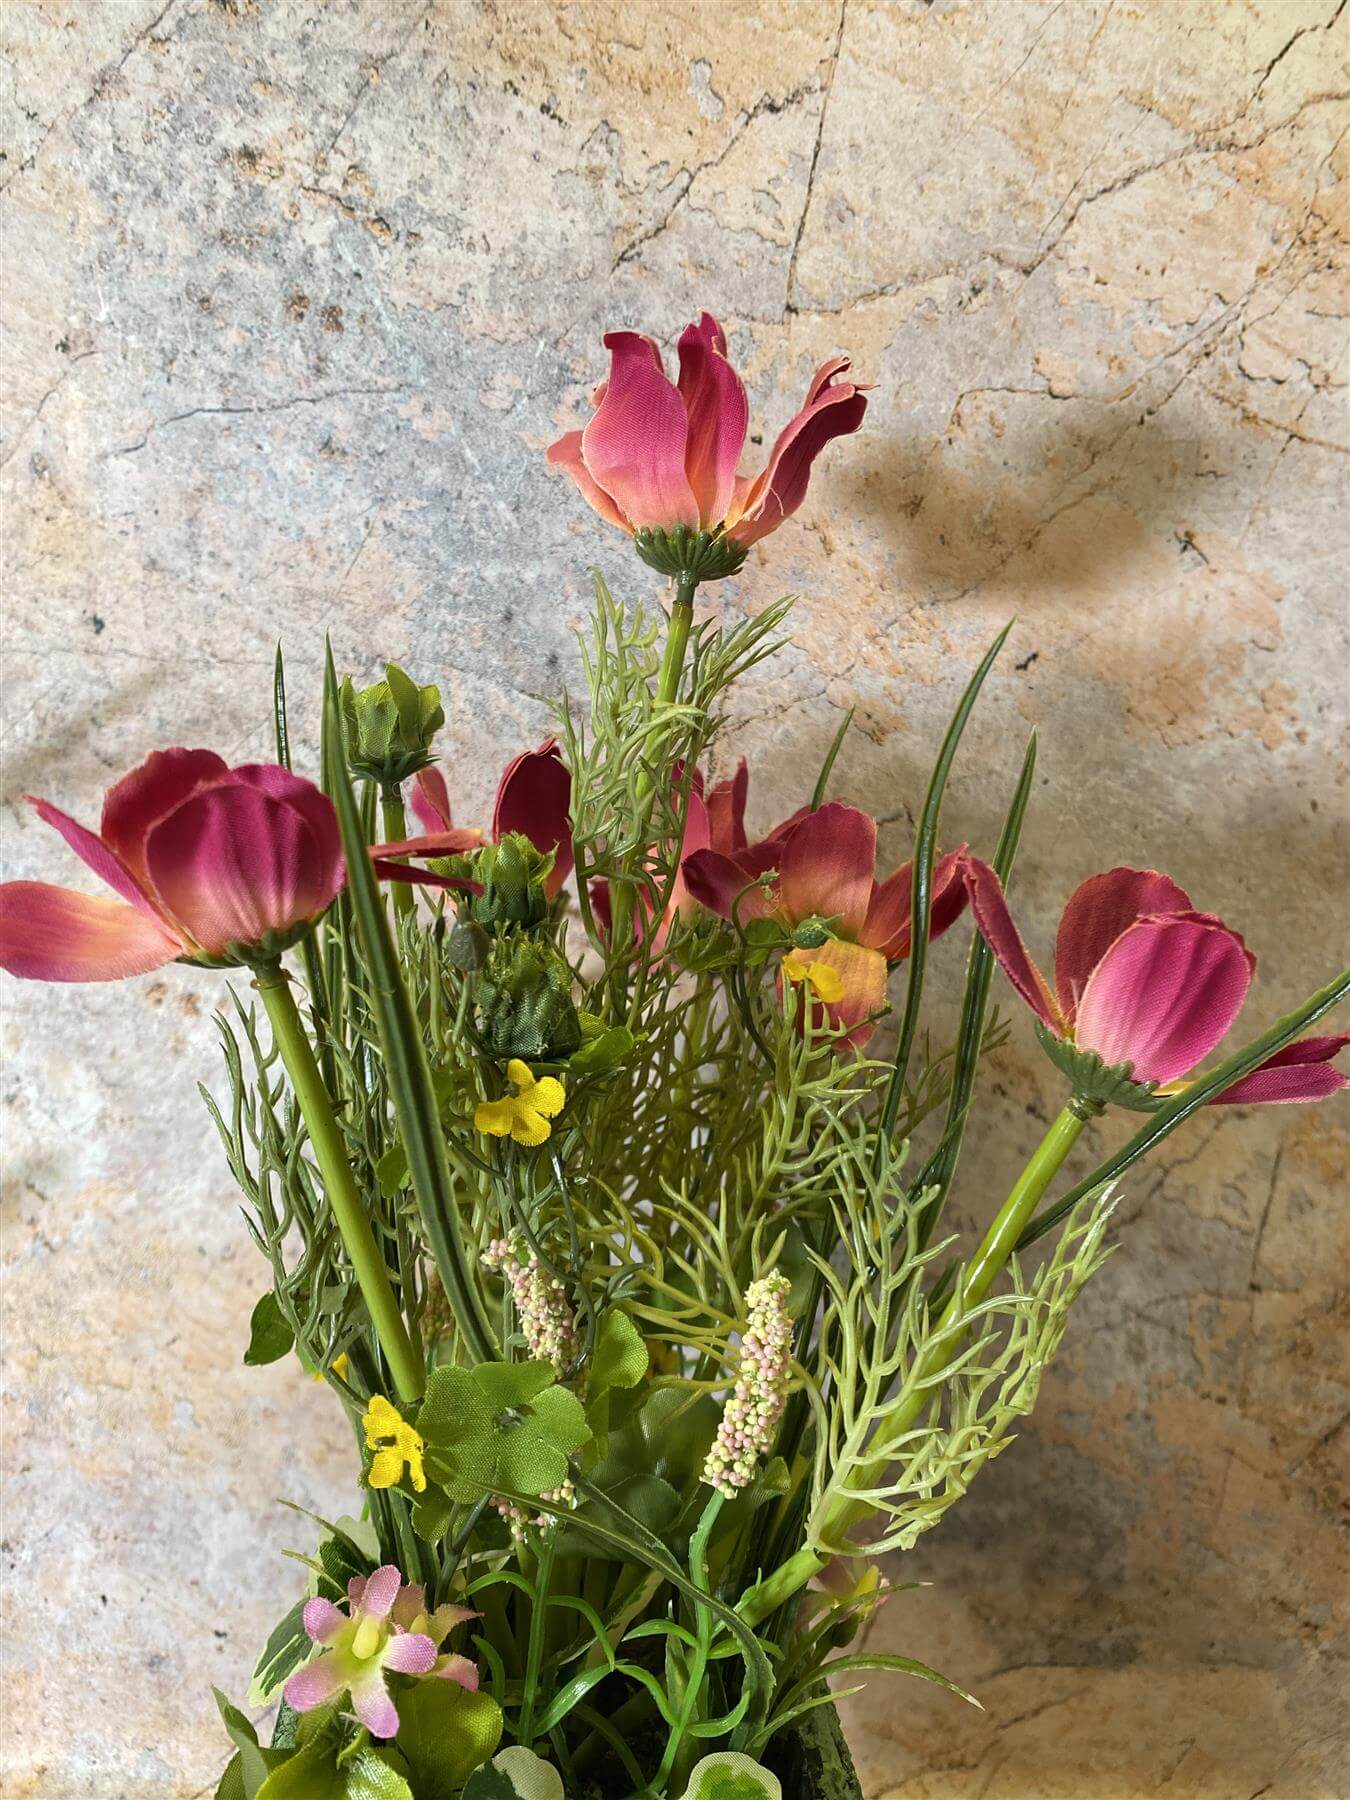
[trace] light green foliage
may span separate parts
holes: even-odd
[[[432,1374],[416,1425],[426,1444],[426,1471],[453,1500],[473,1502],[487,1493],[505,1492],[535,1496],[557,1489],[568,1478],[568,1458],[588,1441],[590,1432],[580,1400],[556,1381],[554,1367],[546,1362],[438,1368]]]
[[[761,1765],[745,1755],[726,1751],[706,1757],[695,1766],[682,1800],[781,1800],[782,1788],[776,1777]]]

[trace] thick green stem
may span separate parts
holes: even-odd
[[[388,1273],[350,1167],[342,1134],[293,996],[288,978],[276,964],[257,971],[257,985],[311,1142],[332,1211],[400,1399],[409,1402],[422,1396],[424,1373],[392,1289]]]
[[[406,814],[401,789],[397,784],[390,783],[381,786],[381,803],[382,821],[385,841],[390,843],[403,842],[408,836]],[[395,913],[401,916],[411,914],[416,906],[412,885],[396,881],[391,884]]]
[[[934,1327],[935,1336],[984,1300],[999,1270],[1005,1265],[1021,1232],[1094,1110],[1075,1099],[1058,1115],[1018,1179],[966,1269],[962,1283],[946,1304]],[[869,1460],[855,1471],[853,1485],[864,1490],[878,1487],[883,1480],[896,1446],[932,1399],[932,1383],[951,1353],[951,1341],[944,1336],[929,1351],[909,1377],[910,1396],[887,1416],[872,1445]],[[752,1627],[770,1615],[802,1588],[830,1559],[806,1544],[744,1598],[736,1610]],[[842,1498],[825,1514],[819,1535],[837,1544],[873,1510],[864,1500]]]

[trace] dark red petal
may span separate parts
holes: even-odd
[[[172,748],[151,753],[144,763],[117,782],[105,795],[100,831],[101,838],[116,853],[137,882],[146,883],[145,844],[151,828],[191,794],[227,775],[229,766],[213,751],[198,749]]]
[[[548,739],[535,751],[521,754],[509,764],[500,781],[495,802],[492,832],[496,842],[508,831],[522,834],[541,851],[556,850],[555,862],[545,887],[550,899],[559,892],[574,864],[570,828],[571,779],[555,739]]]
[[[998,876],[992,867],[977,858],[966,857],[961,867],[976,925],[1005,974],[1022,998],[1051,1030],[1063,1036],[1065,1024],[1050,988],[1029,954],[1011,917]]]
[[[1209,1104],[1274,1103],[1300,1103],[1323,1098],[1349,1085],[1350,1079],[1329,1065],[1332,1059],[1350,1043],[1350,1033],[1298,1040],[1272,1055],[1246,1076],[1211,1100]]]

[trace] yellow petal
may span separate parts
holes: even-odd
[[[514,1057],[508,1061],[507,1072],[508,1078],[518,1091],[525,1092],[535,1084],[532,1072],[523,1060]]]
[[[481,1102],[475,1107],[474,1120],[475,1128],[481,1133],[501,1137],[512,1133],[514,1123],[516,1102],[512,1097],[499,1100]]]
[[[843,979],[837,971],[828,964],[817,961],[809,964],[806,972],[810,986],[819,999],[828,1004],[840,1000],[844,991]]]
[[[551,1128],[546,1117],[531,1105],[520,1105],[512,1126],[512,1137],[519,1143],[528,1147],[536,1147],[544,1143],[551,1134]]]
[[[782,972],[787,979],[793,982],[800,982],[806,979],[808,974],[808,964],[799,951],[794,950],[785,957],[782,966]]]
[[[388,1447],[377,1450],[372,1460],[368,1480],[370,1487],[378,1489],[390,1488],[396,1485],[401,1477],[405,1459],[397,1448]]]
[[[387,1398],[380,1394],[373,1394],[370,1399],[363,1419],[367,1448],[375,1448],[380,1440],[396,1435],[403,1422],[397,1410]]]
[[[528,1096],[528,1103],[537,1112],[549,1119],[562,1112],[565,1102],[565,1089],[562,1081],[546,1075],[535,1082]]]

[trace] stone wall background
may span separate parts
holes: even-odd
[[[945,717],[977,654],[1010,612],[1020,619],[953,786],[948,831],[988,845],[1030,724],[1041,730],[1040,786],[1018,880],[1020,907],[1044,947],[1069,888],[1113,861],[1156,861],[1242,929],[1262,959],[1252,1027],[1291,1005],[1342,961],[1345,879],[1345,16],[1334,0],[840,0],[785,0],[764,17],[689,1],[515,6],[454,0],[10,0],[0,75],[4,161],[5,874],[69,879],[72,861],[18,801],[33,789],[90,818],[106,784],[161,742],[211,742],[232,759],[266,754],[269,660],[285,637],[297,720],[313,719],[323,629],[358,672],[392,655],[447,691],[445,757],[466,819],[482,816],[504,755],[536,739],[573,656],[592,560],[626,593],[648,578],[542,465],[544,443],[580,417],[607,325],[634,323],[669,342],[700,305],[720,312],[770,437],[822,356],[844,347],[877,388],[865,432],[827,457],[805,507],[715,599],[734,610],[799,591],[795,644],[749,691],[726,748],[749,753],[760,825],[795,804],[848,703],[859,707],[840,786],[881,815],[898,860]],[[1088,1295],[1024,1438],[908,1563],[931,1587],[891,1603],[874,1634],[977,1689],[984,1716],[901,1679],[876,1678],[849,1714],[873,1800],[1035,1795],[1312,1796],[1343,1791],[1340,1516],[1346,1421],[1344,1180],[1350,1108],[1214,1112],[1127,1184],[1112,1267]],[[333,1410],[291,1367],[239,1371],[248,1309],[262,1284],[193,1082],[212,1073],[217,980],[179,969],[120,988],[5,987],[5,1793],[178,1797],[210,1793],[223,1749],[206,1684],[238,1694],[289,1578],[278,1553],[305,1536],[273,1497],[341,1508],[350,1468]],[[962,1192],[967,1218],[988,1216],[1055,1097],[1023,1017],[991,1074]]]

